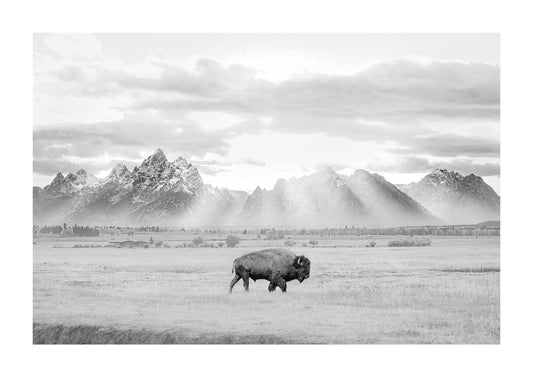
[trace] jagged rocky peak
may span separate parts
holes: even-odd
[[[483,178],[474,174],[469,174],[463,178],[464,180],[469,182],[484,183],[484,182]]]
[[[261,187],[257,186],[255,190],[252,192],[251,196],[255,196],[260,195],[263,193],[263,189]]]
[[[64,181],[65,178],[64,177],[62,173],[63,172],[58,172],[56,176],[51,183],[51,185],[57,184],[58,183]]]
[[[169,192],[176,193],[183,192],[191,195],[201,190],[203,186],[203,182],[197,169],[181,157],[172,162],[168,161],[163,151],[159,147],[154,153],[145,159],[139,167],[135,167],[131,175],[131,180],[133,187],[133,197],[136,202],[143,203],[147,203],[156,199],[165,193]]]
[[[59,192],[65,191],[65,186],[69,185],[68,184],[65,178],[61,172],[59,172],[55,177],[50,184],[44,187],[45,192],[56,193],[61,193]]]
[[[118,175],[122,175],[126,173],[129,173],[129,171],[125,164],[121,162],[120,162],[115,165],[116,166],[112,169],[112,173],[114,173]]]
[[[108,175],[104,180],[107,181],[115,181],[120,183],[126,180],[130,177],[131,173],[124,163],[120,162],[113,167],[113,168]]]
[[[460,181],[464,179],[464,178],[460,173],[442,168],[435,168],[431,173],[426,176],[429,180],[435,181],[436,180],[440,182],[438,183],[443,183],[453,181]]]
[[[76,188],[80,189],[86,186],[92,186],[97,184],[101,181],[97,177],[89,173],[85,169],[80,169],[75,174],[69,173],[66,179],[72,183]]]
[[[70,173],[65,177],[60,171],[49,185],[45,187],[45,190],[50,193],[59,194],[69,194],[74,193],[83,189],[89,186],[93,186],[99,183],[99,179],[92,175],[87,173],[84,169],[81,169],[75,173],[77,174]]]
[[[174,162],[175,165],[181,168],[190,168],[192,165],[184,158],[180,156]]]
[[[159,148],[157,148],[156,151],[144,160],[141,166],[148,166],[159,165],[168,161],[163,151]]]

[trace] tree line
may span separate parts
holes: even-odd
[[[85,226],[81,226],[76,224],[69,226],[65,223],[62,225],[54,225],[50,226],[46,225],[41,227],[34,225],[33,230],[34,234],[58,234],[64,236],[91,237],[100,236],[101,232],[98,227]]]

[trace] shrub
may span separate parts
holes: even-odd
[[[192,240],[192,245],[193,243],[194,247],[199,247],[202,243],[203,245],[204,241],[202,237],[197,237]]]
[[[283,239],[285,238],[285,234],[284,231],[278,231],[274,229],[272,229],[267,233],[266,238],[268,240],[274,240]]]
[[[429,246],[431,245],[431,241],[430,239],[422,238],[408,238],[410,239],[406,239],[392,240],[388,242],[388,246],[391,247],[418,247]]]
[[[163,241],[158,241],[155,243],[155,247],[159,247],[163,246]]]
[[[289,239],[288,239],[284,241],[284,245],[290,247],[294,246],[298,243],[296,241]]]
[[[308,247],[308,244],[304,242],[302,243],[302,247]]]
[[[367,247],[374,248],[376,245],[376,241],[372,240],[373,241],[367,242],[369,243],[364,246]]]
[[[309,243],[313,248],[318,245],[318,241],[316,240],[310,240]]]
[[[217,242],[217,246],[221,248],[222,247],[224,246],[224,242]]]
[[[227,247],[235,247],[239,242],[240,244],[240,238],[236,236],[232,235],[228,235],[225,240]]]

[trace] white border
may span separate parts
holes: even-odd
[[[109,375],[242,375],[326,375],[349,374],[365,376],[380,375],[461,376],[526,375],[533,370],[529,361],[532,328],[531,281],[532,255],[530,235],[532,186],[531,151],[531,91],[533,63],[531,53],[531,12],[517,2],[475,1],[344,1],[197,1],[186,4],[174,1],[49,1],[12,3],[2,5],[2,51],[2,166],[1,197],[5,209],[1,215],[3,235],[1,280],[2,288],[2,375],[104,376]],[[30,188],[32,184],[32,33],[47,31],[80,32],[430,32],[501,32],[502,72],[502,235],[501,345],[497,346],[32,346],[32,264]]]

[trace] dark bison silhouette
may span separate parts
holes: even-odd
[[[229,292],[231,293],[235,284],[242,278],[245,290],[249,291],[249,279],[255,280],[262,279],[270,281],[268,289],[272,293],[278,286],[284,292],[286,292],[287,286],[286,282],[296,279],[301,282],[310,277],[310,260],[304,256],[296,256],[293,252],[283,249],[266,249],[244,255],[234,260],[233,265],[232,273],[235,272],[235,277],[231,280]]]

